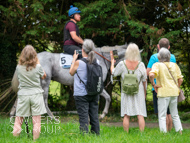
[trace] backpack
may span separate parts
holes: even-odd
[[[86,58],[81,58],[83,59],[79,59],[85,62],[87,66],[87,82],[86,86],[85,84],[81,79],[78,74],[77,72],[77,75],[80,80],[80,82],[82,82],[84,84],[88,95],[96,95],[100,94],[103,90],[104,86],[103,79],[102,68],[96,61],[95,59],[92,64],[89,63]]]
[[[128,69],[124,61],[123,62],[125,66],[128,71],[128,73],[126,74],[124,74],[124,79],[122,81],[122,89],[123,93],[127,94],[128,95],[134,95],[138,93],[139,89],[139,83],[141,82],[138,82],[137,75],[135,74],[134,73],[136,69],[137,69],[140,62],[138,64],[134,70],[133,69],[132,74],[130,74]]]

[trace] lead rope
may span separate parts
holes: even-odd
[[[109,61],[111,64],[111,61],[106,58],[105,57],[102,51],[101,50],[100,48],[100,52],[103,54],[101,56],[104,60],[104,62],[106,66],[107,72],[108,70],[108,66],[106,61],[105,60]],[[110,80],[105,87],[107,90],[107,88],[110,84],[112,81]],[[98,55],[100,56],[99,52]],[[110,74],[110,72],[107,73]],[[112,76],[111,74],[111,76],[110,79]]]
[[[111,84],[109,83],[113,84],[113,80],[113,76],[110,72],[108,73],[110,76],[110,80],[105,87],[107,90],[107,87]],[[103,60],[104,58],[104,62],[106,66],[107,71],[108,70],[108,66],[106,61],[105,60],[109,61],[111,64],[111,61],[106,58],[105,57],[102,51],[101,54],[102,52],[102,56],[100,57],[104,57]],[[121,81],[119,80],[114,80],[115,81]],[[101,49],[99,50],[101,51]]]
[[[106,66],[107,71],[108,69],[108,68],[107,64],[105,60],[106,60],[111,63],[111,60],[108,59],[104,56],[102,51],[101,52],[101,48],[100,47],[100,51],[102,54],[102,55],[95,51],[94,52],[98,55],[104,59],[104,62]],[[114,84],[113,83],[113,77],[111,73],[110,80],[105,87],[106,89],[108,87],[110,83]],[[115,81],[121,81],[119,80],[114,80]],[[110,73],[109,72],[109,74],[110,74]]]

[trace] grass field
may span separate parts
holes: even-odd
[[[151,143],[171,143],[169,142],[176,143],[188,143],[190,140],[190,130],[188,129],[184,129],[183,131],[183,135],[179,135],[181,134],[175,132],[173,128],[170,133],[163,134],[165,133],[160,133],[159,129],[157,128],[145,128],[145,132],[141,133],[138,128],[130,128],[129,133],[124,132],[122,127],[116,127],[112,126],[112,127],[101,124],[100,129],[101,129],[99,137],[93,134],[86,134],[84,135],[80,134],[79,129],[79,125],[78,121],[74,120],[70,120],[66,122],[61,121],[65,118],[59,119],[59,121],[58,122],[52,121],[47,120],[47,118],[43,118],[42,130],[41,133],[40,138],[35,142],[44,143],[98,143]],[[22,127],[23,131],[21,133],[20,137],[13,137],[12,133],[12,128],[14,121],[9,119],[8,117],[0,117],[0,142],[3,143],[18,143],[33,142],[32,137],[32,133],[29,133],[29,139],[26,132],[25,131],[25,125],[24,123]],[[32,125],[33,124],[29,123],[29,131],[32,132]]]

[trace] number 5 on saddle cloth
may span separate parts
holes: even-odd
[[[73,56],[68,54],[60,53],[60,61],[59,59],[60,63],[60,66],[65,69],[67,69],[71,67],[72,59],[73,61]]]

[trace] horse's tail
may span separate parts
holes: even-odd
[[[1,104],[9,97],[11,96],[8,96],[14,92],[17,92],[18,90],[18,84],[19,84],[16,71],[15,71],[11,84],[13,84],[0,93],[0,104]],[[11,102],[14,98],[12,98],[9,102],[4,108],[4,109],[0,111],[2,111],[6,110],[5,109]],[[8,81],[2,85],[9,84],[10,84],[10,80],[6,80]]]
[[[18,92],[18,84],[19,86],[18,76],[16,70],[15,71],[15,72],[13,76],[11,84],[12,88],[15,93]]]

